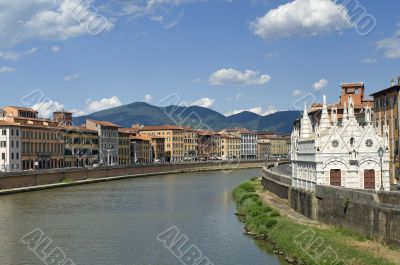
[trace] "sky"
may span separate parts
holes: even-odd
[[[80,115],[139,101],[162,106],[170,104],[205,106],[227,115],[247,110],[263,115],[282,110],[302,109],[305,102],[320,102],[324,93],[328,98],[328,103],[338,101],[341,82],[365,82],[367,94],[389,87],[391,79],[400,74],[400,1],[393,0],[189,0],[0,0],[0,106],[15,105],[38,108],[42,116],[49,116],[53,110],[65,109]]]

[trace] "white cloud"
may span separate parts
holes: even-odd
[[[73,75],[69,75],[64,77],[64,81],[68,81],[66,82],[74,80],[79,79],[80,75],[78,74],[71,74]]]
[[[28,56],[37,52],[39,48],[35,47],[28,50],[21,52],[10,51],[8,52],[1,52],[0,50],[0,59],[7,60],[16,61],[20,59],[23,57]]]
[[[88,27],[88,23],[80,23],[79,17],[74,18],[73,13],[77,14],[78,9],[74,9],[71,3],[76,3],[76,1],[33,0],[20,0],[16,1],[0,0],[0,45],[7,47],[12,46],[24,41],[33,39],[38,40],[64,40],[82,35],[89,34]],[[86,14],[87,21],[91,21],[96,15],[91,6],[86,6],[82,4],[78,6],[81,8],[81,15]],[[108,19],[104,29],[109,30],[114,26]],[[88,3],[93,4],[93,0]]]
[[[270,105],[265,109],[264,109],[261,107],[256,107],[248,109],[244,109],[234,110],[225,114],[225,116],[229,116],[241,113],[242,112],[247,111],[255,113],[263,116],[272,114],[277,112],[278,111],[276,107],[274,105]]]
[[[64,105],[56,101],[50,100],[45,100],[47,101],[40,102],[32,106],[31,107],[39,112],[40,117],[49,118],[52,116],[53,112],[62,110],[64,109]]]
[[[337,4],[330,0],[295,0],[282,5],[275,9],[269,10],[264,16],[256,18],[257,19],[250,24],[250,27],[255,34],[266,40],[281,38],[296,35],[307,36],[311,36],[327,32],[338,31],[351,27],[351,20],[344,6]]]
[[[324,88],[328,85],[328,81],[326,79],[322,79],[320,80],[313,85],[314,89],[318,91]]]
[[[172,6],[177,6],[186,3],[196,1],[194,0],[146,0],[142,1],[128,1],[124,2],[121,10],[120,15],[127,16],[132,16],[136,17],[141,16],[149,16],[151,20],[159,22],[163,21],[164,17],[160,15],[155,14],[157,10],[161,9],[165,10]]]
[[[144,101],[147,102],[151,102],[153,98],[150,94],[146,94],[144,97]]]
[[[91,113],[100,111],[106,109],[117,107],[122,105],[122,103],[118,97],[116,96],[114,96],[110,98],[104,98],[98,101],[94,101],[90,99],[86,101],[87,107],[86,105],[85,112],[87,113]]]
[[[201,82],[201,79],[199,78],[197,78],[192,81],[196,83],[197,83]]]
[[[4,67],[0,67],[0,73],[11,73],[15,72],[16,69],[11,67],[7,67],[3,66]]]
[[[99,111],[115,107],[121,106],[123,104],[118,97],[114,96],[110,98],[104,98],[98,101],[90,99],[87,100],[83,109],[72,109],[68,111],[72,112],[76,116],[80,116],[90,114]],[[53,112],[58,111],[65,109],[64,105],[54,100],[46,99],[45,101],[37,103],[31,107],[39,112],[40,116],[43,117],[48,118],[52,116]]]
[[[215,72],[210,75],[209,81],[211,85],[225,85],[229,84],[244,85],[263,85],[270,81],[271,77],[266,74],[260,74],[259,72],[251,70],[246,70],[243,72],[230,68],[224,68]]]
[[[152,21],[159,23],[163,25],[165,29],[170,29],[176,26],[183,15],[182,11],[178,16],[170,10],[173,8],[190,2],[203,1],[205,0],[143,0],[141,1],[129,1],[121,2],[122,6],[121,10],[119,13],[120,16],[127,16],[133,18],[142,17],[146,16]]]
[[[300,90],[297,89],[293,91],[292,95],[295,96],[295,97],[304,95],[304,92]]]
[[[198,106],[208,108],[210,107],[215,103],[215,99],[206,98],[202,98],[198,100],[191,103],[190,105],[194,106]]]
[[[52,52],[56,53],[60,52],[61,48],[58,46],[52,46],[51,49]]]
[[[398,30],[398,31],[394,33],[392,37],[381,40],[377,42],[377,48],[381,50],[384,50],[384,56],[391,59],[400,58],[400,30]]]

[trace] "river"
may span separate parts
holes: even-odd
[[[243,226],[234,214],[236,208],[231,196],[231,191],[235,186],[249,178],[260,175],[260,169],[238,170],[229,173],[219,172],[209,172],[155,176],[78,186],[4,196],[0,197],[0,265],[42,265],[47,263],[41,260],[52,250],[58,247],[64,252],[65,256],[77,265],[163,265],[182,264],[176,256],[157,239],[157,235],[171,227],[176,227],[181,235],[187,236],[188,240],[185,246],[194,245],[215,265],[276,265],[284,263],[272,254],[270,245],[253,239],[242,234]],[[52,240],[52,244],[41,254],[36,255],[22,243],[21,237],[36,229],[43,232],[43,236]]]

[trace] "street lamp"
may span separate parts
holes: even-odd
[[[384,191],[383,182],[383,163],[382,161],[384,153],[384,150],[381,146],[378,150],[378,154],[380,158],[381,174],[381,184],[380,191]]]

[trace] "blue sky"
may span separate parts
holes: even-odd
[[[293,1],[273,0],[111,0],[107,1],[63,0],[0,0],[0,82],[3,92],[0,98],[0,105],[27,105],[39,107],[45,116],[50,110],[61,108],[72,110],[78,115],[137,101],[146,101],[152,104],[164,104],[164,99],[172,95],[178,104],[194,104],[209,107],[225,114],[231,114],[243,110],[251,110],[260,114],[267,114],[279,110],[300,108],[304,101],[321,100],[323,94],[327,94],[329,103],[338,100],[340,82],[365,81],[368,93],[388,87],[392,78],[400,74],[400,16],[398,12],[400,5],[399,0],[349,0],[297,0]],[[88,21],[95,21],[95,15],[101,15],[107,23],[100,24],[104,29],[100,34],[94,35],[88,32]],[[84,19],[75,13],[71,6],[72,1],[79,7],[87,5],[88,16]],[[363,12],[356,16],[351,11],[357,3]],[[370,27],[362,28],[362,22],[369,23]],[[28,98],[32,92],[36,97]]]

